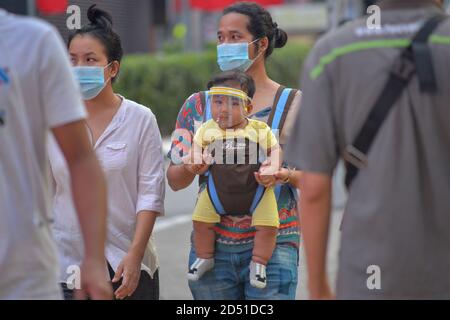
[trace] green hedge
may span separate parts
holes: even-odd
[[[189,95],[200,90],[204,90],[209,79],[215,74],[219,72],[216,62],[216,51],[207,51],[200,53],[174,54],[165,56],[143,55],[129,55],[124,58],[118,80],[115,85],[115,90],[126,97],[151,108],[157,118],[159,126],[163,135],[169,135],[173,131],[177,115],[182,104]],[[268,61],[268,72],[270,77],[276,81],[290,87],[297,87],[302,64],[310,48],[308,44],[301,42],[292,42],[284,48],[275,51]]]

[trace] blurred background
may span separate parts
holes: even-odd
[[[238,1],[234,0],[39,0],[0,0],[0,6],[14,13],[39,17],[55,25],[65,41],[70,31],[67,26],[67,20],[70,16],[66,9],[71,5],[77,5],[81,10],[81,26],[87,23],[86,13],[89,6],[93,4],[110,12],[114,20],[114,29],[120,34],[126,56],[123,61],[121,72],[115,86],[117,92],[152,109],[156,116],[163,136],[169,136],[173,130],[177,114],[183,102],[190,94],[204,89],[210,77],[219,71],[216,62],[216,29],[222,9]],[[377,2],[372,0],[254,0],[270,11],[275,22],[289,34],[289,40],[287,45],[273,54],[268,61],[268,72],[272,79],[291,87],[298,87],[302,64],[313,42],[323,33],[345,22],[365,15],[367,7]]]
[[[81,9],[81,26],[87,23],[86,13],[89,6],[93,4],[110,12],[114,20],[114,28],[121,37],[125,53],[120,76],[115,85],[117,92],[152,109],[156,116],[163,136],[169,136],[173,130],[177,114],[184,100],[192,93],[205,89],[206,83],[213,74],[219,71],[216,62],[216,28],[223,8],[238,1],[231,0],[47,0],[0,0],[0,6],[14,13],[39,17],[54,25],[65,41],[71,31],[67,26],[67,21],[71,14],[66,11],[69,6],[76,5]],[[335,28],[346,21],[354,19],[365,14],[366,8],[375,2],[370,0],[255,0],[270,11],[275,22],[290,35],[287,45],[273,54],[268,61],[268,72],[272,79],[291,87],[298,87],[302,64],[312,44],[318,36],[330,29]]]

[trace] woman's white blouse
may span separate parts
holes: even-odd
[[[154,211],[164,215],[165,176],[164,171],[164,161],[161,137],[155,116],[148,108],[123,98],[122,103],[111,123],[95,144],[94,149],[105,174],[108,191],[108,231],[105,252],[106,258],[113,269],[117,270],[118,266],[127,253],[133,241],[138,213],[144,210]],[[59,253],[60,261],[61,282],[65,282],[73,272],[73,266],[81,266],[83,254],[83,240],[72,197],[69,172],[64,158],[54,138],[51,136],[49,144],[49,156],[54,182],[53,212],[55,221],[53,230]],[[152,277],[158,266],[158,260],[152,235],[146,250],[141,269],[147,271]]]

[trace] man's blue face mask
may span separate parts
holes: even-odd
[[[79,66],[73,67],[74,74],[80,86],[83,100],[89,100],[93,99],[99,95],[106,85],[107,81],[105,83],[104,74],[104,69],[111,65],[111,63],[104,67],[90,66]]]
[[[219,67],[223,71],[235,70],[236,69],[245,72],[248,70],[261,53],[253,60],[249,58],[249,45],[259,40],[257,39],[250,43],[242,42],[244,43],[227,43],[221,44],[217,46],[218,62]]]

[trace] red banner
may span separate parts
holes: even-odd
[[[190,0],[191,4],[191,7],[195,9],[207,11],[215,11],[222,10],[228,6],[229,6],[237,2],[241,2],[238,0]],[[274,5],[281,4],[285,1],[281,0],[253,0],[250,2],[254,2],[264,6],[269,5]]]
[[[50,15],[65,14],[68,6],[68,1],[66,0],[37,0],[36,3],[37,8],[40,13],[44,15]]]

